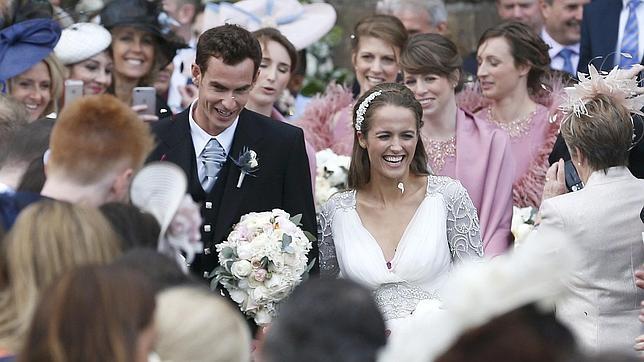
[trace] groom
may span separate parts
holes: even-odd
[[[309,169],[302,129],[276,121],[244,108],[257,77],[262,55],[259,43],[249,32],[235,25],[224,25],[206,31],[199,38],[196,49],[196,60],[192,67],[193,82],[198,88],[198,97],[188,109],[170,119],[161,120],[152,126],[159,144],[148,159],[170,161],[180,166],[187,174],[189,181],[189,192],[195,201],[200,203],[204,222],[201,229],[204,250],[191,265],[192,272],[205,278],[218,264],[216,245],[226,239],[234,224],[238,222],[241,216],[250,212],[260,212],[280,208],[293,215],[302,214],[302,228],[316,236],[316,221]],[[317,258],[318,249],[315,241],[308,260]],[[248,157],[252,154],[256,155],[255,162],[249,162]]]

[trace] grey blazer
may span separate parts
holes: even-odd
[[[644,245],[642,239],[644,225],[638,216],[644,204],[644,181],[634,177],[626,167],[612,167],[606,171],[597,171],[591,174],[584,189],[545,200],[540,207],[541,219],[540,228],[554,227],[567,233],[581,254],[579,263],[576,267],[572,278],[567,285],[570,292],[567,297],[556,305],[556,313],[560,321],[571,328],[581,347],[592,354],[614,350],[633,355],[634,339],[644,331],[638,319],[640,303],[644,298],[644,292],[635,286],[634,272],[644,261]]]

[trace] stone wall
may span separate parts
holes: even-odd
[[[463,54],[468,54],[475,49],[479,37],[485,29],[498,23],[499,19],[496,13],[494,1],[477,1],[447,1],[446,5],[448,12],[449,37],[456,43]],[[374,12],[377,0],[326,0],[335,7],[338,14],[337,24],[344,30],[343,43],[334,49],[334,63],[338,66],[351,68],[349,37],[356,22],[361,18]]]

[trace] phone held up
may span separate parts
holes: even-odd
[[[83,95],[83,85],[84,85],[82,80],[67,79],[64,83],[64,90],[65,88],[64,97],[64,104],[67,105],[73,103],[75,100]]]
[[[571,160],[567,160],[564,167],[565,171],[565,178],[566,186],[569,191],[576,191],[581,190],[584,186],[572,161]]]
[[[132,100],[132,105],[145,105],[148,107],[143,111],[140,112],[143,114],[152,115],[156,115],[156,89],[153,87],[136,87],[133,89]]]

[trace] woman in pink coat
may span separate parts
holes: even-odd
[[[549,71],[550,58],[547,45],[523,23],[510,22],[498,25],[486,31],[480,39],[477,52],[478,76],[481,92],[488,104],[477,110],[476,115],[498,128],[502,129],[510,136],[512,152],[515,163],[515,169],[513,187],[513,204],[520,207],[539,207],[548,164],[548,157],[553,147],[559,128],[559,120],[551,114],[559,97],[546,89],[561,87],[544,86],[544,77]]]
[[[423,125],[421,129],[421,135],[428,157],[429,164],[434,174],[448,176],[459,180],[467,190],[479,215],[483,243],[486,256],[500,255],[512,241],[510,230],[512,211],[512,185],[514,170],[509,137],[502,131],[457,106],[455,93],[462,88],[462,60],[454,43],[439,34],[418,34],[411,38],[401,55],[401,66],[404,73],[404,84],[411,89],[423,108]]]

